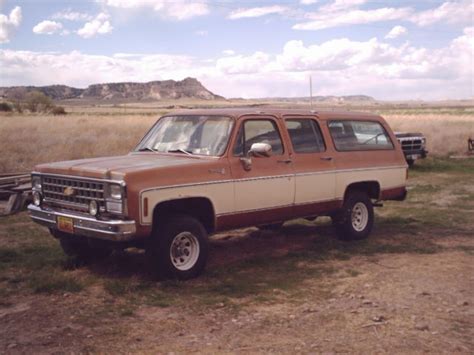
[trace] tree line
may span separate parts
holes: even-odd
[[[21,113],[27,111],[31,113],[50,113],[54,115],[65,115],[66,113],[64,107],[55,105],[50,97],[39,91],[33,91],[26,93],[23,91],[13,91],[9,96],[9,101],[0,102],[0,111],[11,112],[15,111]]]

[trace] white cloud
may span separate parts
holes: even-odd
[[[304,17],[306,20],[294,25],[292,29],[299,30],[319,30],[329,28],[351,25],[366,24],[370,23],[394,20],[410,21],[420,26],[426,26],[441,22],[456,24],[472,24],[474,16],[474,6],[471,0],[447,1],[434,8],[418,12],[409,7],[389,7],[366,9],[361,9],[360,6],[369,2],[369,0],[335,0],[318,8],[317,11],[306,13]]]
[[[310,21],[294,24],[293,29],[298,30],[317,30],[348,25],[364,24],[392,20],[404,19],[412,13],[412,9],[404,7],[405,8],[382,8],[370,10],[354,10],[335,12],[327,12],[321,11],[305,15]]]
[[[26,82],[33,85],[47,85],[53,83],[63,83],[67,85],[78,87],[84,87],[90,84],[101,82],[134,81],[147,81],[174,78],[183,79],[193,71],[192,58],[186,56],[157,54],[136,54],[128,55],[123,53],[112,56],[84,54],[78,51],[66,53],[0,50],[0,66],[6,70],[2,73],[6,85],[24,84]]]
[[[300,4],[305,5],[309,5],[317,3],[320,0],[300,0]]]
[[[472,80],[474,73],[472,62],[474,27],[468,27],[447,45],[438,49],[418,47],[406,43],[398,45],[390,44],[376,38],[365,41],[354,41],[345,37],[317,43],[306,44],[301,41],[288,41],[277,55],[259,52],[248,55],[227,52],[216,60],[205,60],[187,56],[156,54],[120,53],[110,56],[90,55],[74,51],[69,53],[46,53],[26,51],[0,50],[0,64],[3,85],[45,85],[57,83],[80,87],[99,82],[136,81],[146,81],[171,79],[180,80],[189,76],[196,77],[213,92],[228,97],[306,96],[308,75],[312,75],[316,95],[368,94],[380,99],[396,100],[417,97],[425,99],[463,98],[472,96]]]
[[[186,20],[194,17],[206,15],[210,12],[209,11],[207,4],[203,3],[196,3],[176,2],[171,3],[166,3],[165,10],[167,15],[178,20]]]
[[[260,17],[272,14],[279,14],[283,13],[289,9],[283,6],[275,5],[273,6],[258,7],[250,8],[240,8],[231,12],[228,16],[228,18],[233,20],[237,19],[246,18],[251,18]]]
[[[65,11],[57,12],[50,17],[54,20],[59,20],[78,21],[88,21],[93,19],[93,16],[92,16],[88,14],[74,11],[70,10],[63,10]]]
[[[438,7],[421,12],[413,15],[410,20],[420,26],[427,26],[438,22],[457,23],[455,24],[465,23],[472,24],[474,16],[474,6],[472,0],[462,0],[460,1],[449,1],[445,2]]]
[[[407,33],[407,29],[405,27],[398,25],[396,26],[394,26],[385,37],[387,39],[394,39],[398,37]]]
[[[194,35],[201,36],[206,36],[208,35],[208,31],[206,30],[200,30],[193,32],[196,34]]]
[[[33,32],[36,34],[44,34],[51,35],[60,31],[63,27],[61,23],[53,21],[47,20],[46,20],[39,23],[35,26],[33,28]]]
[[[0,43],[8,43],[10,40],[14,32],[19,26],[22,20],[22,12],[20,7],[16,6],[10,13],[7,17],[5,14],[0,14]]]
[[[122,9],[151,9],[156,12],[161,13],[163,16],[177,20],[186,20],[194,17],[206,15],[209,13],[209,8],[206,0],[204,0],[197,2],[191,2],[184,0],[176,0],[172,1],[160,0],[98,0],[101,2],[110,7]]]
[[[227,56],[231,56],[236,54],[234,50],[228,49],[227,50],[223,50],[222,53]]]
[[[84,26],[77,31],[77,34],[82,37],[87,39],[95,36],[99,34],[104,34],[111,33],[113,29],[109,21],[109,17],[106,13],[101,13],[96,16],[93,20],[84,24]]]
[[[244,56],[240,55],[236,56],[225,57],[217,60],[216,64],[216,68],[220,71],[226,74],[249,74],[258,72],[269,62],[270,58],[268,54],[261,52],[257,52],[250,56]]]
[[[325,5],[320,8],[320,11],[325,12],[334,12],[343,10],[346,11],[353,8],[363,4],[367,2],[369,0],[335,0],[331,3],[329,3]]]

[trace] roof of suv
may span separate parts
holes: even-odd
[[[201,116],[210,115],[218,115],[235,117],[239,117],[247,115],[271,115],[279,117],[287,115],[308,116],[316,116],[321,119],[357,119],[355,118],[375,119],[381,117],[374,114],[363,112],[355,112],[339,110],[320,110],[298,109],[270,108],[265,107],[259,108],[250,107],[252,108],[225,108],[203,109],[191,109],[172,111],[166,115],[197,115]]]

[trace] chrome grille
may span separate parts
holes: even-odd
[[[99,181],[85,180],[78,178],[70,178],[50,176],[43,176],[42,181],[44,200],[46,202],[52,203],[73,210],[87,211],[89,203],[92,199],[98,202],[99,207],[105,208],[104,189],[104,183]],[[65,192],[66,188],[71,188],[74,192],[73,194],[68,196]]]
[[[410,140],[404,139],[402,140],[401,141],[402,149],[405,151],[410,151],[421,150],[422,148],[422,140],[420,139],[416,139]]]

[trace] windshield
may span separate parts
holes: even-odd
[[[219,156],[223,154],[226,148],[233,122],[231,118],[220,116],[167,116],[160,119],[145,137],[135,150],[140,151],[148,151],[178,153],[196,155]]]

